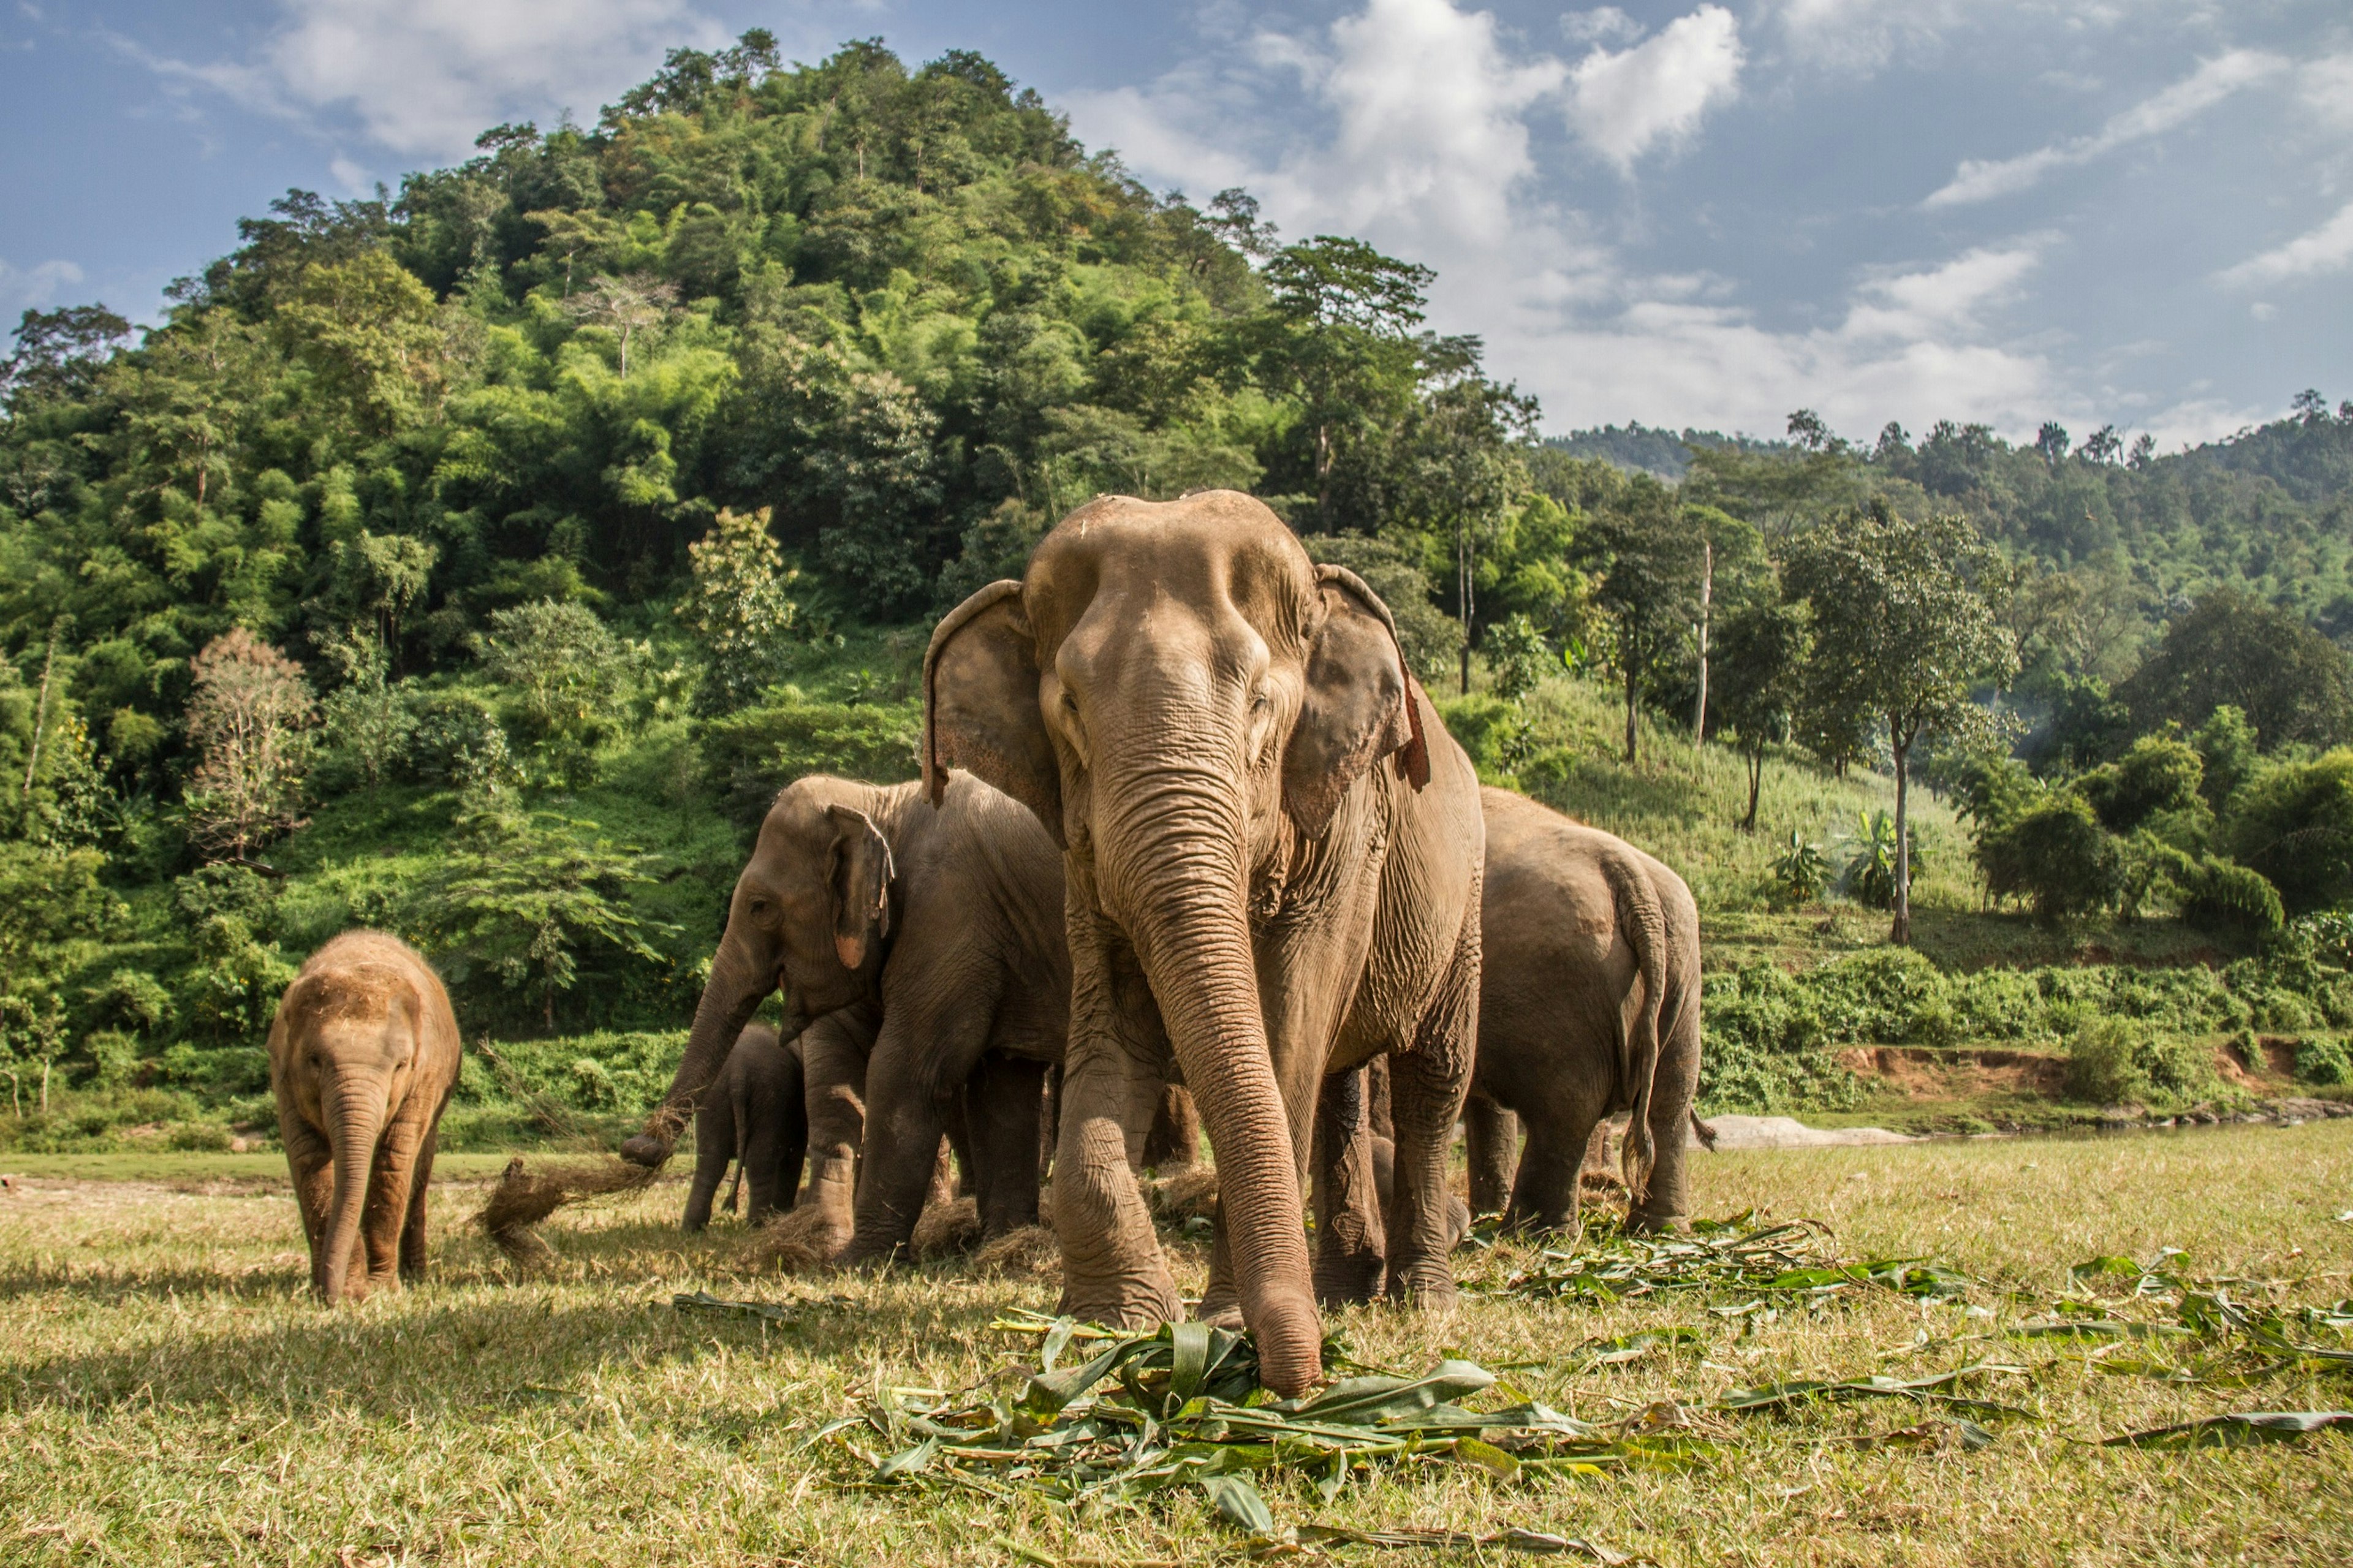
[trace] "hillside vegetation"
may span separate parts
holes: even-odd
[[[1428,270],[1345,237],[1276,235],[1246,193],[1152,194],[980,57],[957,51],[914,68],[871,42],[790,68],[758,32],[715,54],[683,49],[589,126],[492,128],[472,159],[365,202],[289,193],[142,334],[100,304],[26,313],[0,376],[0,1051],[11,1099],[0,1146],[57,1149],[268,1136],[261,1040],[278,994],[310,948],[353,922],[397,931],[433,955],[474,1041],[452,1142],[599,1135],[644,1103],[691,1009],[750,832],[778,785],[813,769],[886,781],[912,774],[921,648],[938,612],[1021,563],[1044,528],[1090,496],[1247,488],[1394,606],[1407,655],[1487,774],[1633,839],[1686,875],[1704,910],[1715,1107],[1839,1104],[1853,1089],[1831,1052],[1852,1042],[2072,1044],[2094,1016],[2142,1020],[2109,1087],[2187,1102],[2211,1087],[2157,1060],[2180,1040],[2267,1029],[2309,1038],[2295,1070],[2325,1088],[2342,1059],[2343,906],[2353,889],[2353,679],[2344,656],[2352,413],[2306,396],[2291,418],[2190,454],[2123,451],[2108,432],[2014,447],[1975,426],[1850,446],[1801,410],[1783,441],[1629,429],[1546,446],[1534,401],[1486,375],[1479,342],[1426,330]],[[1866,635],[1917,598],[1934,659]],[[1892,925],[1915,951],[1872,952]]]

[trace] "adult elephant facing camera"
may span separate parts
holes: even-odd
[[[1073,994],[1052,1198],[1068,1313],[1134,1326],[1176,1317],[1180,1302],[1132,1173],[1171,1058],[1199,1108],[1219,1167],[1221,1204],[1202,1317],[1240,1321],[1257,1335],[1266,1385],[1296,1393],[1321,1376],[1317,1297],[1377,1278],[1386,1253],[1391,1290],[1428,1305],[1451,1301],[1445,1179],[1448,1142],[1469,1080],[1476,1024],[1482,826],[1475,774],[1405,668],[1387,607],[1351,573],[1315,565],[1280,519],[1249,496],[1213,490],[1166,504],[1104,497],[1070,515],[1039,544],[1024,579],[985,587],[940,623],[925,658],[925,784],[938,801],[954,763],[1027,804],[1063,847]],[[1374,1198],[1368,1138],[1357,1136],[1321,1194],[1320,1254],[1311,1273],[1301,1205],[1321,1080],[1385,1052],[1391,1058],[1397,1182],[1385,1215]]]

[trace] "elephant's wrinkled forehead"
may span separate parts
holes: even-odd
[[[1288,651],[1304,645],[1316,597],[1313,565],[1295,536],[1264,503],[1236,491],[1209,491],[1160,504],[1120,497],[1104,497],[1071,514],[1042,541],[1030,563],[1023,594],[1028,613],[1042,647],[1056,647],[1082,617],[1134,623],[1177,615],[1211,628],[1231,617],[1248,625],[1272,650]]]

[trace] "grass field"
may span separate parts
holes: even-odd
[[[1050,1283],[930,1268],[809,1281],[758,1272],[739,1227],[681,1237],[677,1183],[551,1225],[561,1262],[520,1284],[461,1222],[480,1202],[491,1157],[454,1162],[435,1191],[435,1278],[422,1288],[330,1313],[302,1298],[306,1266],[292,1200],[263,1156],[16,1157],[0,1227],[0,1563],[1188,1563],[1240,1558],[1243,1544],[1189,1488],[1076,1517],[1038,1500],[868,1488],[868,1466],[808,1434],[884,1385],[1017,1384],[1009,1368],[1035,1346],[987,1327],[1004,1307],[1051,1308]],[[1614,1421],[1672,1400],[1715,1436],[1690,1468],[1630,1468],[1601,1478],[1502,1482],[1470,1466],[1430,1459],[1320,1501],[1305,1482],[1260,1476],[1279,1524],[1549,1530],[1667,1563],[2342,1563],[2353,1554],[2353,1439],[2331,1434],[2251,1449],[2151,1452],[2099,1447],[2100,1438],[2227,1411],[2353,1407],[2353,1378],[2290,1367],[2242,1387],[2098,1372],[2085,1342],[2009,1335],[2068,1286],[2068,1266],[2096,1255],[2186,1250],[2178,1270],[2236,1279],[2234,1297],[2291,1308],[2353,1296],[2353,1122],[2094,1138],[1697,1155],[1694,1210],[1824,1220],[1852,1256],[1933,1255],[1986,1281],[1949,1304],[1874,1291],[1820,1310],[1725,1319],[1689,1296],[1589,1306],[1470,1295],[1450,1316],[1351,1309],[1334,1322],[1360,1360],[1417,1372],[1449,1352],[1502,1368],[1520,1392],[1588,1420]],[[2023,1369],[1988,1379],[1980,1396],[2021,1407],[1981,1451],[1856,1443],[1923,1421],[1905,1400],[1801,1406],[1786,1417],[1706,1413],[1725,1389],[1780,1379],[1926,1375],[1983,1360]],[[1586,1373],[1568,1370],[1585,1342],[1662,1326],[1698,1331],[1682,1351]],[[674,1291],[786,1303],[788,1324],[675,1310]],[[1504,1561],[1504,1552],[1348,1550],[1345,1562]],[[1460,1260],[1466,1284],[1493,1284],[1529,1251],[1514,1246]],[[2212,1348],[2180,1339],[2111,1349],[2194,1368]]]

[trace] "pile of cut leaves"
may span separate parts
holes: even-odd
[[[1577,1300],[1600,1304],[1666,1292],[1736,1293],[1759,1298],[1816,1301],[1880,1289],[1918,1298],[1953,1298],[1984,1283],[1948,1267],[1922,1258],[1853,1259],[1834,1256],[1831,1229],[1818,1222],[1799,1219],[1757,1227],[1754,1210],[1725,1220],[1695,1220],[1689,1234],[1638,1237],[1601,1227],[1580,1236],[1575,1247],[1543,1249],[1530,1265],[1510,1274],[1494,1293],[1521,1298]]]
[[[1131,1500],[1175,1485],[1199,1486],[1229,1521],[1258,1537],[1272,1533],[1272,1518],[1250,1476],[1274,1469],[1306,1477],[1327,1501],[1361,1471],[1429,1464],[1466,1464],[1503,1479],[1600,1473],[1630,1463],[1687,1464],[1706,1444],[1684,1424],[1647,1415],[1614,1427],[1596,1426],[1526,1399],[1477,1410],[1471,1404],[1516,1396],[1489,1371],[1467,1361],[1447,1360],[1419,1378],[1365,1368],[1311,1396],[1279,1400],[1260,1386],[1258,1357],[1250,1337],[1196,1321],[1164,1325],[1149,1335],[1124,1335],[1034,1313],[1008,1312],[993,1329],[1043,1336],[1037,1364],[1015,1394],[894,1388],[818,1431],[871,1467],[870,1485],[964,1489],[1000,1497],[1025,1489],[1065,1504]],[[1335,1346],[1326,1350],[1335,1364],[1353,1365]]]
[[[1314,1395],[1281,1400],[1259,1385],[1257,1352],[1248,1337],[1194,1321],[1129,1335],[1038,1313],[1009,1311],[990,1326],[1042,1342],[1016,1390],[887,1388],[818,1431],[862,1465],[857,1486],[1039,1495],[1062,1505],[1133,1501],[1173,1486],[1198,1487],[1226,1521],[1261,1542],[1277,1539],[1271,1510],[1251,1478],[1265,1472],[1311,1483],[1325,1501],[1375,1469],[1466,1464],[1501,1479],[1600,1475],[1629,1465],[1700,1464],[1745,1416],[1797,1417],[1823,1405],[1890,1400],[1919,1413],[1915,1425],[1844,1441],[1977,1449],[1996,1439],[1984,1422],[2032,1414],[1970,1388],[1990,1378],[2033,1379],[2035,1369],[1983,1357],[1934,1376],[1774,1383],[1730,1389],[1703,1407],[1655,1404],[1618,1424],[1591,1424],[1530,1400],[1475,1363],[1450,1358],[1418,1378],[1358,1363],[1327,1342],[1325,1362],[1354,1373]],[[2170,1250],[2148,1264],[2103,1257],[2076,1267],[2064,1293],[2000,1327],[1973,1306],[1965,1331],[1939,1340],[1924,1330],[1915,1350],[1993,1341],[2062,1342],[2102,1372],[2240,1387],[2295,1367],[2353,1374],[2353,1301],[2290,1310],[2250,1300],[2274,1289],[2263,1281],[2189,1276]],[[1825,1304],[1874,1289],[1953,1302],[1972,1290],[2033,1302],[1926,1258],[1841,1258],[1827,1227],[1801,1220],[1759,1227],[1748,1215],[1695,1224],[1692,1235],[1645,1238],[1595,1232],[1508,1275],[1498,1294],[1609,1301],[1680,1290],[1726,1300],[1710,1312],[1755,1325],[1787,1303]],[[2176,1447],[2282,1441],[2353,1426],[2353,1412],[2255,1410],[2105,1439],[2109,1445]],[[1309,1527],[1292,1538],[1305,1544],[1487,1545],[1623,1561],[1599,1545],[1523,1531],[1426,1540]],[[1671,1327],[1580,1346],[1559,1368],[1572,1373],[1698,1347],[1699,1331]]]

